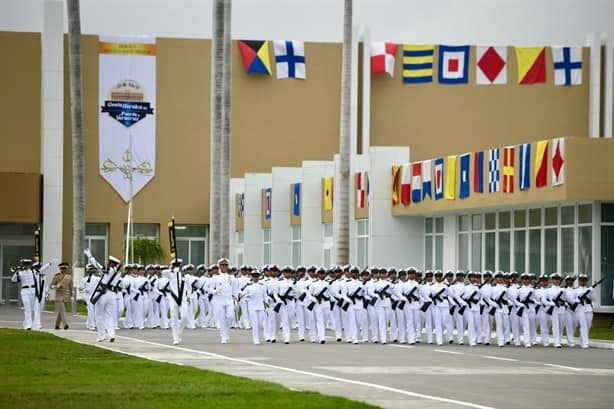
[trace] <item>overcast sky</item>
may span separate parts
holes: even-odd
[[[614,37],[614,0],[355,0],[355,24],[358,28],[369,27],[374,40],[420,43],[456,43],[513,45],[518,44],[585,44],[586,34],[591,31],[610,32]],[[211,0],[81,0],[82,32],[88,34],[143,34],[168,37],[211,38]],[[233,15],[232,30],[234,38],[253,39],[291,39],[309,41],[339,42],[342,38],[343,0],[233,0]],[[0,30],[21,31],[41,31],[43,0],[0,0]]]

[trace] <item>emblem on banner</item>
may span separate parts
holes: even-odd
[[[102,113],[107,113],[113,118],[125,126],[130,127],[144,118],[148,115],[153,115],[154,113],[150,103],[145,101],[145,94],[143,89],[137,81],[130,79],[125,79],[116,84],[109,92],[109,100],[104,101],[104,105],[100,108]]]

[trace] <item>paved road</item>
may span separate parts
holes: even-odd
[[[464,407],[510,409],[542,408],[547,409],[611,409],[614,401],[614,350],[567,348],[563,349],[483,346],[474,347],[450,345],[440,347],[423,344],[414,346],[400,345],[349,344],[329,342],[325,345],[306,343],[252,345],[250,331],[232,330],[230,344],[220,345],[217,331],[209,329],[185,330],[183,344],[172,347],[170,331],[161,330],[121,330],[115,343],[95,343],[95,333],[85,330],[83,317],[76,316],[69,318],[73,324],[70,330],[48,331],[75,341],[141,357],[275,382],[297,390],[311,390],[350,398],[389,408],[459,408]],[[0,326],[21,327],[21,310],[2,306],[0,310]],[[51,328],[51,314],[44,314],[44,327]]]

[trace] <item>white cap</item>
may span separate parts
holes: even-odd
[[[120,264],[121,262],[120,260],[113,256],[109,256],[108,260],[115,263]]]
[[[224,264],[228,265],[229,264],[229,260],[226,258],[220,258],[217,263],[219,265]]]

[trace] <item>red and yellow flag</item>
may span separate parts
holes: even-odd
[[[393,165],[392,170],[392,204],[394,205],[398,204],[399,200],[399,181],[401,166],[395,165]]]
[[[515,161],[515,146],[508,146],[503,148],[503,193],[514,193],[514,183]]]
[[[517,61],[518,81],[519,84],[527,84],[546,83],[546,58],[545,47],[515,47]]]
[[[537,146],[535,160],[535,183],[536,187],[543,187],[547,185],[547,168],[549,140],[537,141]]]

